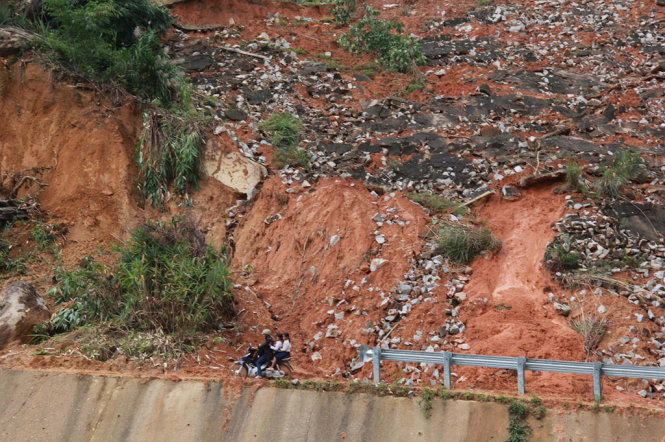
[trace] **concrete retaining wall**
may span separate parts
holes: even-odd
[[[508,408],[499,404],[468,401],[435,400],[431,418],[425,419],[417,400],[408,398],[380,397],[364,394],[333,393],[265,388],[258,390],[253,397],[249,389],[233,403],[224,398],[221,384],[190,381],[175,382],[160,380],[145,382],[133,378],[71,375],[63,373],[2,370],[0,374],[0,441],[86,441],[90,440],[169,441],[244,441],[269,440],[273,441],[396,440],[449,441],[507,440]],[[665,436],[665,421],[661,419],[628,417],[602,413],[582,412],[560,415],[549,412],[545,419],[531,422],[534,432],[532,440],[579,440],[598,441],[621,440],[662,441]],[[225,408],[230,420],[225,424]]]

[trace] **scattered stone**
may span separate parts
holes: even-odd
[[[519,199],[520,196],[521,198],[521,194],[517,188],[510,186],[506,185],[502,187],[502,194],[503,198],[512,201]]]
[[[558,302],[554,302],[554,307],[557,312],[558,313],[563,316],[567,316],[566,317],[570,315],[572,309],[571,309],[570,305],[564,304]]]
[[[248,114],[236,107],[231,107],[225,110],[225,115],[229,120],[236,121],[243,121],[247,119],[248,115]]]
[[[370,272],[374,272],[382,267],[387,261],[386,259],[378,258],[373,258],[370,264]]]

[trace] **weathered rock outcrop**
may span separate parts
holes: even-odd
[[[12,55],[18,52],[29,45],[31,41],[36,38],[36,34],[30,32],[23,29],[11,26],[0,26],[0,57],[4,57]]]
[[[236,151],[227,152],[223,152],[213,145],[208,147],[205,153],[203,168],[206,174],[239,193],[244,193],[249,197],[253,196],[256,187],[263,179],[267,174],[267,170],[264,166],[249,159]]]
[[[31,284],[20,281],[9,283],[9,285],[0,293],[0,349],[2,349],[12,342],[17,341],[25,342],[33,331],[33,327],[43,321],[49,318],[49,312],[46,303]]]

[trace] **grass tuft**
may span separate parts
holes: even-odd
[[[468,208],[460,203],[438,194],[422,193],[410,193],[406,196],[413,201],[434,212],[442,212],[449,211],[456,215],[463,215],[468,213]]]
[[[591,316],[592,317],[582,317],[582,318],[570,321],[570,327],[584,337],[584,349],[588,358],[594,350],[596,350],[599,344],[606,333],[608,326],[608,322],[606,319],[602,319]]]
[[[261,129],[267,134],[271,143],[276,149],[273,158],[277,167],[280,168],[287,166],[300,166],[306,169],[309,169],[309,154],[304,149],[298,148],[298,144],[300,133],[302,129],[302,123],[299,118],[288,112],[278,112],[270,115],[267,120],[260,125]]]
[[[643,161],[639,155],[631,151],[623,151],[615,154],[612,166],[607,168],[603,172],[602,177],[595,183],[594,190],[601,196],[612,198],[620,198],[623,187],[630,182],[643,174]]]
[[[495,252],[501,249],[501,241],[488,229],[484,229],[464,224],[447,224],[436,233],[436,241],[443,250],[444,255],[453,261],[462,264],[466,264],[470,262],[484,250],[489,250]]]

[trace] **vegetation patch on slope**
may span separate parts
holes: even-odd
[[[58,268],[55,272],[56,287],[48,293],[61,308],[50,319],[35,329],[37,338],[44,338],[88,326],[113,333],[106,333],[110,346],[120,348],[135,340],[137,333],[153,340],[155,336],[166,336],[174,349],[186,349],[197,343],[201,334],[215,330],[221,319],[233,317],[234,308],[231,281],[224,250],[215,250],[206,244],[202,234],[192,223],[174,220],[170,223],[151,223],[135,230],[127,244],[114,248],[118,258],[113,265],[106,265],[91,257],[86,257],[77,268],[70,270]],[[99,333],[91,333],[92,338]]]

